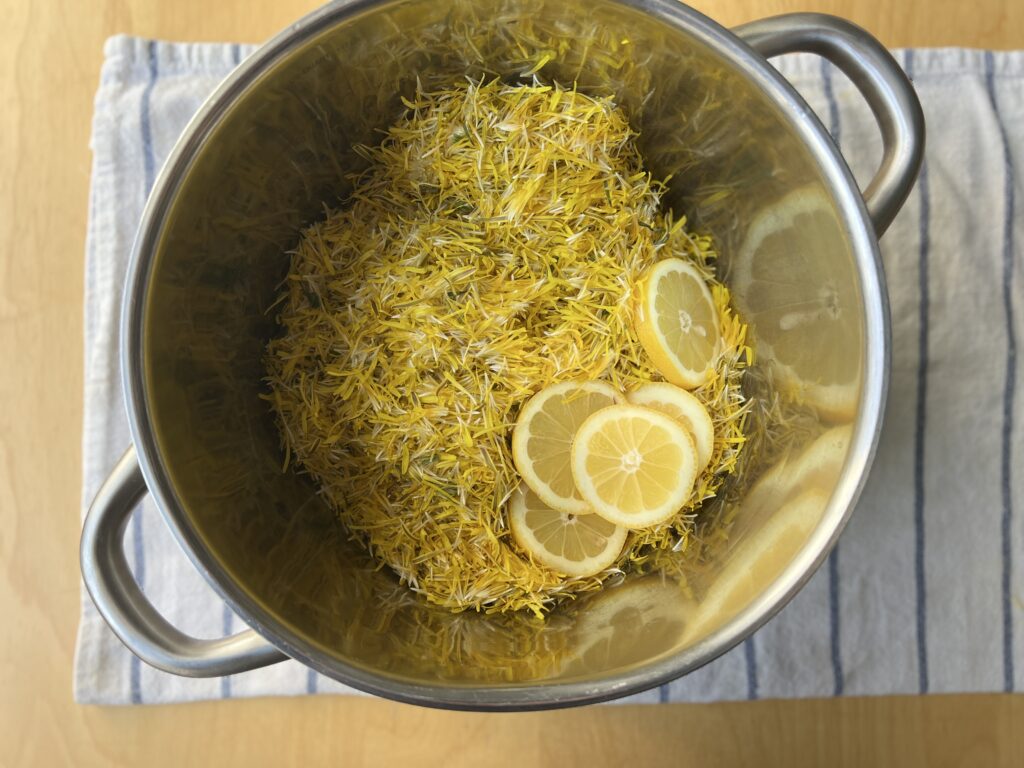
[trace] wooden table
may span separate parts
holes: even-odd
[[[79,605],[77,546],[79,529],[83,258],[90,162],[88,138],[104,38],[119,32],[172,39],[260,41],[317,5],[317,0],[3,0],[0,30],[0,122],[0,346],[6,361],[0,368],[0,756],[0,765],[315,765],[330,761],[347,765],[577,765],[799,765],[1024,765],[1024,697],[991,695],[911,697],[598,708],[544,714],[482,715],[431,711],[380,701],[334,697],[240,701],[137,708],[81,707],[71,700],[71,669]],[[890,46],[1024,47],[1024,2],[1007,0],[700,0],[694,5],[728,25],[780,12],[813,9],[845,16],[868,28]]]

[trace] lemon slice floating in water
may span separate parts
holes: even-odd
[[[778,373],[780,385],[833,421],[850,420],[856,407],[861,354],[860,302],[852,255],[835,251],[846,239],[831,203],[818,190],[802,189],[789,194],[754,220],[734,262],[734,299],[755,332],[759,356],[772,361]]]
[[[744,537],[729,556],[725,566],[710,584],[704,597],[700,602],[688,631],[691,637],[709,632],[737,615],[754,598],[773,583],[803,547],[821,518],[829,500],[828,494],[813,488],[788,501],[768,518],[759,529]]]
[[[621,553],[627,534],[627,530],[593,514],[576,515],[551,509],[524,482],[514,492],[509,503],[509,523],[515,541],[538,562],[566,575],[580,577],[595,575],[611,566]]]
[[[547,505],[557,510],[577,514],[587,514],[592,510],[576,490],[570,466],[572,440],[578,429],[589,416],[600,409],[621,401],[621,396],[610,384],[598,381],[585,382],[566,382],[549,386],[537,393],[523,406],[513,432],[512,443],[513,460],[523,480]]]
[[[680,509],[689,496],[698,473],[697,447],[684,426],[670,417],[651,409],[633,405],[613,405],[596,412],[582,424],[572,444],[572,474],[580,494],[597,514],[614,523],[632,529],[648,527],[667,520]]]
[[[649,267],[639,282],[639,298],[635,322],[638,338],[655,367],[669,382],[688,389],[696,388],[708,381],[714,372],[714,363],[721,346],[719,316],[704,278],[692,265],[680,258],[667,258]]]
[[[641,663],[669,651],[678,645],[686,632],[689,617],[693,610],[693,602],[674,579],[658,573],[628,581],[618,586],[605,588],[581,602],[576,618],[576,635],[578,643],[574,651],[564,662],[563,675],[567,677],[605,672]]]
[[[744,497],[744,516],[752,519],[766,513],[770,514],[785,501],[812,490],[827,494],[837,481],[845,461],[852,436],[852,429],[848,424],[827,430],[797,452],[791,452],[765,472]]]

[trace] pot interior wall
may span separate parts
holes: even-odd
[[[270,307],[300,229],[346,198],[347,175],[361,167],[352,145],[377,141],[375,130],[393,123],[418,81],[431,86],[466,77],[518,78],[548,56],[538,76],[617,98],[638,130],[646,162],[657,178],[671,177],[668,203],[688,215],[693,228],[713,234],[721,251],[720,276],[733,286],[740,307],[750,300],[734,282],[732,265],[752,222],[795,189],[807,189],[830,201],[815,162],[775,106],[739,72],[696,38],[641,12],[600,0],[478,2],[428,0],[337,14],[333,26],[250,79],[231,107],[201,126],[190,163],[164,225],[146,297],[142,343],[146,399],[158,453],[175,489],[184,522],[227,575],[229,592],[257,604],[266,616],[322,655],[327,668],[349,664],[418,683],[487,685],[604,677],[692,645],[743,609],[774,579],[807,537],[804,531],[743,590],[720,597],[715,611],[701,613],[723,571],[735,575],[751,532],[773,519],[789,497],[772,486],[784,473],[768,465],[798,466],[802,445],[826,428],[809,411],[778,397],[771,350],[761,350],[747,387],[759,403],[750,420],[751,438],[739,478],[702,515],[704,522],[733,520],[730,537],[710,536],[700,558],[681,555],[658,571],[563,606],[542,622],[528,616],[455,615],[426,605],[349,540],[306,476],[282,469],[283,453],[261,379],[263,347],[277,329]],[[785,245],[795,258],[826,265],[827,279],[860,290],[850,248],[838,218]],[[800,482],[821,487],[811,515],[821,513],[841,466],[846,432],[831,431],[840,462],[814,470]],[[860,339],[845,351],[855,370],[863,359]],[[861,328],[859,300],[841,308]]]

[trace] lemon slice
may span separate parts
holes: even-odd
[[[833,421],[849,420],[855,412],[862,350],[858,287],[853,258],[844,244],[846,239],[835,211],[827,199],[816,189],[804,188],[787,195],[754,220],[733,263],[733,294],[737,305],[754,329],[760,357],[772,361],[777,370],[780,385]]]
[[[678,511],[689,496],[697,475],[697,454],[693,439],[681,424],[665,414],[644,407],[632,405],[612,405],[596,412],[582,424],[572,444],[572,475],[579,493],[597,514],[614,523],[632,529],[648,527],[666,520]]]
[[[524,482],[514,492],[509,503],[511,531],[516,542],[537,561],[568,576],[583,577],[597,574],[611,566],[621,553],[627,534],[627,530],[593,514],[576,515],[551,509]]]
[[[575,617],[575,634],[578,644],[564,662],[563,677],[590,675],[624,668],[656,658],[678,646],[686,631],[689,617],[695,605],[675,580],[657,573],[637,579],[631,579],[618,586],[605,588],[582,599]]]
[[[719,319],[710,292],[702,275],[691,265],[682,259],[668,258],[653,264],[639,281],[639,300],[635,320],[636,331],[642,346],[659,372],[671,383],[690,389],[700,386],[712,376],[714,363],[720,349]]]
[[[844,464],[852,436],[852,428],[849,424],[828,429],[807,446],[793,462],[791,477],[792,496],[805,491],[816,490],[823,493],[829,493],[836,482]]]
[[[819,521],[830,497],[819,490],[812,490],[798,495],[769,517],[761,527],[743,539],[729,556],[725,566],[711,583],[703,599],[699,604],[688,632],[689,637],[705,634],[735,617],[757,596],[773,583],[803,547]]]
[[[787,499],[812,490],[827,493],[834,485],[844,464],[853,430],[848,424],[826,430],[795,455],[791,453],[767,470],[746,495],[743,502],[744,516],[752,519],[765,512],[770,513]]]
[[[665,414],[679,422],[687,429],[693,439],[697,451],[698,471],[703,471],[710,461],[714,446],[714,428],[710,415],[700,400],[689,392],[674,385],[662,382],[656,382],[643,385],[627,395],[627,401],[632,404],[647,407]]]
[[[547,505],[557,510],[577,514],[585,514],[592,511],[576,490],[570,466],[571,443],[580,425],[594,412],[621,401],[619,393],[609,384],[598,381],[586,382],[566,382],[546,387],[536,394],[523,406],[513,432],[512,443],[513,460],[523,480]]]

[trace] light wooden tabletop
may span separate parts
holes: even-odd
[[[387,765],[599,765],[1024,765],[1024,696],[973,695],[595,708],[546,714],[480,715],[431,711],[380,701],[334,697],[241,701],[135,708],[80,707],[71,700],[71,668],[79,605],[77,552],[80,479],[83,257],[90,161],[88,137],[104,39],[115,32],[182,40],[262,40],[318,4],[317,0],[44,0],[32,3],[0,1],[0,214],[0,347],[7,355],[0,382],[0,766],[179,765]],[[701,0],[695,6],[727,25],[786,11],[817,10],[847,16],[892,46],[1024,47],[1024,2],[1007,0]]]

